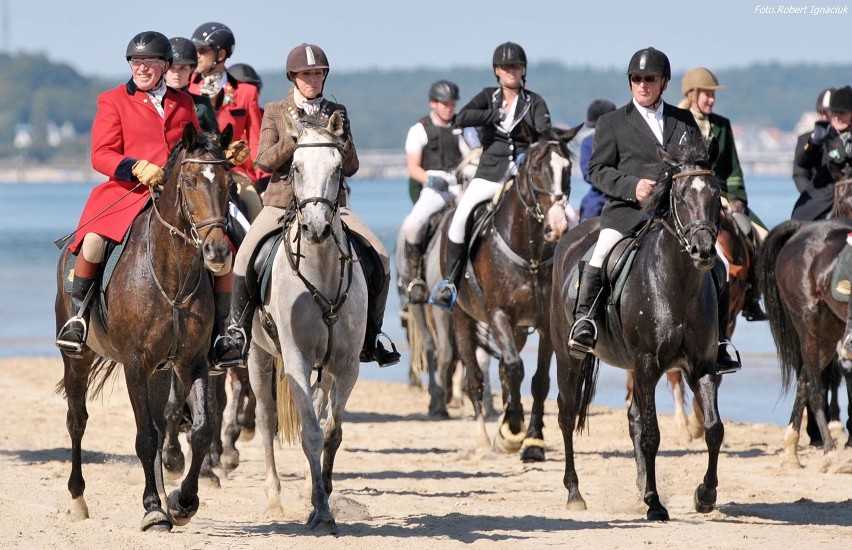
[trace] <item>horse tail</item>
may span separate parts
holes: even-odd
[[[108,381],[112,379],[122,365],[116,361],[97,356],[93,361],[89,368],[87,376],[88,399],[91,401],[101,394]],[[67,396],[64,378],[57,383],[55,389],[55,393],[67,399]]]
[[[592,353],[587,353],[580,363],[581,372],[580,389],[579,387],[580,399],[578,414],[576,431],[579,435],[586,427],[586,420],[588,416],[590,406],[594,398],[598,376],[600,363],[597,357]]]
[[[776,277],[776,260],[781,250],[803,224],[799,221],[791,220],[782,223],[771,230],[764,242],[759,255],[757,265],[758,283],[763,293],[771,331],[778,350],[782,375],[782,387],[784,393],[788,390],[794,378],[794,374],[800,371],[803,364],[800,340],[782,299]]]
[[[278,427],[279,437],[282,441],[290,445],[294,445],[300,442],[301,436],[301,422],[298,410],[291,393],[290,380],[284,370],[281,358],[275,358],[276,367],[275,371],[279,373],[276,387]]]

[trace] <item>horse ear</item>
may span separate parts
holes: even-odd
[[[562,136],[562,139],[566,142],[571,141],[579,132],[583,128],[584,122],[574,127],[564,130],[559,130]]]
[[[715,165],[720,153],[718,139],[714,136],[710,136],[705,142],[709,162],[711,166]]]
[[[194,125],[190,121],[185,125],[181,140],[183,150],[187,151],[195,144],[197,137],[197,132]]]
[[[220,144],[223,149],[227,149],[231,142],[233,138],[233,133],[234,133],[232,125],[229,122],[221,133],[219,139]]]
[[[329,118],[326,128],[331,134],[339,137],[343,135],[344,131],[343,116],[340,111],[335,111]]]
[[[658,156],[661,160],[661,161],[670,166],[673,166],[677,164],[677,162],[661,145],[657,144],[657,150]]]

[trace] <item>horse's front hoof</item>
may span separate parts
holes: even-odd
[[[87,505],[83,496],[82,496],[72,499],[72,500],[67,511],[67,517],[72,521],[77,521],[87,519],[89,518],[89,513]]]
[[[153,531],[160,532],[169,532],[172,528],[172,524],[164,510],[157,508],[146,513],[144,516],[140,527],[143,532]]]
[[[587,508],[586,504],[584,500],[581,496],[574,498],[569,498],[566,502],[566,509],[569,511],[585,511]]]
[[[184,506],[179,503],[180,490],[174,490],[168,497],[168,503],[169,513],[173,521],[174,525],[183,526],[187,524],[197,511],[199,506],[199,500],[196,494],[189,506]]]
[[[669,521],[670,517],[668,511],[663,507],[658,508],[649,509],[645,518],[649,521]]]
[[[234,450],[223,451],[221,455],[221,462],[222,466],[226,472],[232,470],[236,469],[239,465],[240,461],[240,452],[236,449],[232,449]]]
[[[508,422],[504,421],[501,425],[497,434],[495,435],[493,443],[493,450],[509,454],[514,453],[519,451],[525,438],[524,427],[516,434],[512,432]]]
[[[708,488],[702,483],[696,490],[694,496],[694,502],[696,511],[700,513],[711,513],[715,508],[715,504],[717,496],[716,490]]]
[[[521,457],[523,463],[536,463],[545,461],[545,447],[543,439],[529,437],[524,439],[522,446]]]
[[[314,531],[322,524],[327,529],[329,534],[336,535],[337,533],[337,525],[330,511],[321,514],[314,510],[310,515],[307,526],[309,530]]]

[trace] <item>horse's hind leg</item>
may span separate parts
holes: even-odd
[[[282,511],[280,499],[281,487],[275,463],[274,440],[277,429],[277,420],[273,388],[275,377],[275,362],[272,356],[253,343],[248,360],[248,367],[250,382],[257,400],[256,413],[256,425],[259,430],[264,450],[266,476],[264,486],[267,501],[266,506],[266,514],[271,515],[280,515]]]
[[[559,389],[558,400],[558,422],[563,438],[565,453],[565,467],[563,479],[563,483],[568,492],[568,498],[566,504],[567,510],[586,510],[586,504],[579,490],[579,484],[575,466],[573,443],[574,432],[581,399],[582,385],[580,379],[581,372],[579,360],[571,358],[567,350],[557,353],[557,384]]]
[[[518,350],[522,348],[526,338],[526,332],[521,329],[515,330],[509,317],[504,311],[498,309],[492,313],[491,324],[495,342],[501,353],[501,357],[499,370],[504,403],[504,415],[499,430],[494,439],[494,448],[506,453],[517,452],[520,448],[525,437],[524,409],[521,400],[520,389],[524,374],[523,363]]]
[[[210,446],[204,453],[200,476],[208,480],[214,487],[220,487],[220,478],[227,479],[227,472],[222,465],[221,457],[223,449],[222,436],[222,423],[227,397],[225,385],[226,377],[221,375],[211,376],[208,382],[209,389],[207,393],[208,407],[210,414],[212,433],[212,438]]]
[[[483,408],[483,376],[476,359],[475,343],[476,339],[476,323],[456,308],[454,319],[455,339],[457,344],[458,352],[464,366],[465,377],[467,384],[467,392],[473,406],[476,423],[477,439],[477,447],[481,449],[492,449],[485,425],[485,412]]]
[[[798,446],[804,409],[807,401],[806,392],[806,383],[803,377],[799,376],[796,381],[796,391],[795,395],[789,423],[785,431],[783,443],[784,448],[783,453],[782,466],[787,467],[799,468],[803,467],[798,456]]]
[[[86,402],[89,366],[93,353],[84,354],[84,359],[72,359],[63,354],[64,370],[64,390],[66,395],[68,407],[66,418],[66,425],[71,441],[71,471],[68,482],[68,488],[72,499],[67,512],[69,517],[73,520],[87,519],[89,515],[88,508],[84,497],[85,483],[82,473],[82,439],[86,429],[88,417]]]
[[[521,460],[526,463],[545,461],[545,448],[543,431],[544,423],[544,406],[550,386],[550,378],[549,374],[551,358],[553,354],[548,328],[540,331],[540,335],[536,370],[531,381],[531,391],[533,398],[533,403],[525,438],[522,445]]]
[[[241,438],[243,427],[240,422],[240,411],[245,407],[244,402],[251,393],[247,369],[233,368],[225,376],[230,383],[231,392],[222,416],[222,446],[221,461],[224,468],[231,470],[236,468],[239,464],[240,455],[235,445],[237,440]],[[252,424],[251,431],[252,435],[254,430],[254,414],[252,410],[251,419]]]
[[[183,473],[185,466],[185,458],[180,445],[179,435],[184,415],[185,400],[184,396],[185,392],[178,377],[171,371],[170,391],[164,414],[165,420],[165,428],[164,443],[162,449],[162,460],[164,468],[169,472],[177,476]]]
[[[643,500],[648,507],[646,518],[652,521],[669,521],[669,513],[660,501],[656,483],[655,461],[660,441],[660,436],[655,403],[655,388],[660,375],[655,375],[646,371],[657,371],[657,366],[647,364],[638,367],[635,373],[634,399],[628,410],[630,436],[634,444],[637,469],[637,486],[643,494]]]
[[[708,452],[708,465],[703,481],[696,490],[694,496],[695,510],[701,513],[709,513],[714,509],[717,497],[718,478],[717,474],[719,453],[724,436],[724,428],[719,414],[717,401],[718,391],[717,377],[713,374],[706,374],[698,380],[697,389],[693,386],[693,391],[701,405],[704,419],[704,434]],[[708,366],[704,372],[711,370]]]

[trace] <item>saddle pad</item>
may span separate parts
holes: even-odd
[[[609,282],[615,277],[615,282],[611,285],[612,291],[608,299],[610,303],[617,304],[626,282],[627,277],[630,272],[638,249],[630,246],[633,242],[634,238],[625,238],[618,242],[607,257],[606,265],[607,267],[606,278]],[[568,293],[569,298],[576,300],[578,295],[579,287],[579,267],[575,266],[571,271]],[[582,257],[581,262],[587,263],[596,245],[592,245]],[[628,247],[627,255],[623,262],[619,261],[622,255]],[[620,263],[622,267],[617,273],[616,270]]]
[[[107,241],[105,255],[105,260],[101,272],[101,281],[100,288],[101,292],[105,292],[112,275],[129,239],[130,231],[128,231],[124,239],[121,243],[114,243],[111,241]],[[69,293],[71,292],[74,275],[73,274],[77,259],[77,255],[70,255],[68,262],[65,266],[64,279],[64,290]]]
[[[831,293],[833,298],[839,302],[847,304],[850,300],[850,294],[852,294],[852,246],[844,246],[839,254],[838,259],[832,272],[831,283]]]

